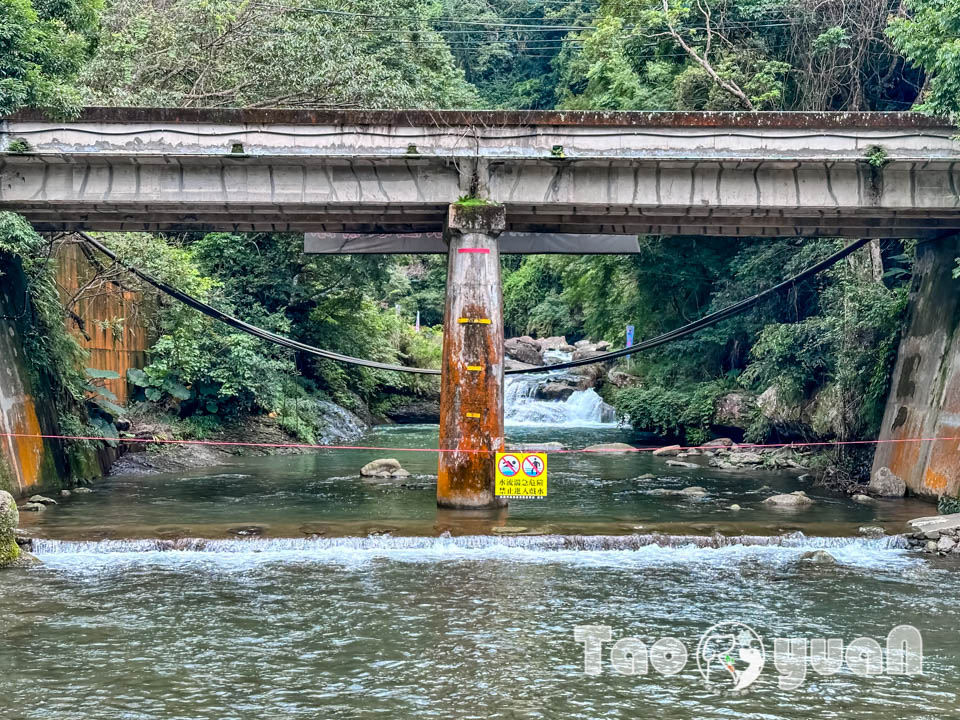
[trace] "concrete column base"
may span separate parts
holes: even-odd
[[[438,506],[453,508],[476,508],[502,506],[507,502],[495,498],[495,453],[504,448],[503,339],[503,318],[500,264],[497,238],[505,226],[505,210],[499,205],[454,204],[450,207],[447,224],[448,265],[442,363],[437,500]]]

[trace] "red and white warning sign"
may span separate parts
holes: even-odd
[[[498,497],[522,499],[527,498],[544,498],[547,494],[547,457],[545,453],[497,453],[496,460],[496,474],[495,493]]]

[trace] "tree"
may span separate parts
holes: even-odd
[[[0,0],[0,117],[23,107],[45,109],[58,116],[74,115],[81,106],[82,95],[75,82],[82,65],[87,58],[97,21],[100,0],[21,0]]]
[[[413,0],[360,0],[344,4],[335,11],[318,2],[303,0],[272,4],[251,3],[244,0],[114,0],[104,14],[99,49],[82,76],[92,99],[103,104],[196,107],[272,107],[337,108],[360,107],[471,107],[476,98],[440,36],[431,29],[426,15]]]
[[[928,74],[916,109],[933,114],[956,115],[960,110],[960,0],[906,0],[904,6],[909,15],[893,18],[890,23],[888,33],[897,49],[911,62]]]

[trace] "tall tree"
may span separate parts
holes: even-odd
[[[76,77],[88,54],[97,24],[101,0],[0,0],[0,117],[23,107],[42,108],[62,117],[72,115],[80,108],[82,95],[76,85]]]

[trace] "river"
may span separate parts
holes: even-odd
[[[384,451],[356,450],[237,460],[236,465],[154,477],[115,477],[38,515],[22,513],[22,527],[35,536],[39,568],[1,572],[0,716],[14,720],[185,720],[243,718],[634,718],[873,718],[887,720],[957,718],[960,674],[960,577],[952,563],[907,552],[897,537],[864,535],[863,525],[898,532],[907,518],[932,512],[931,505],[895,500],[865,507],[805,485],[816,505],[799,512],[776,511],[760,504],[769,493],[798,488],[797,473],[674,468],[648,455],[551,454],[548,498],[518,502],[495,514],[439,512],[434,505],[434,453],[392,452],[414,474],[402,483],[361,481],[356,470]],[[873,639],[884,645],[890,630],[907,623],[923,638],[923,675],[864,675],[846,663],[832,676],[810,671],[797,689],[781,690],[773,655],[774,637]],[[688,649],[687,662],[672,675],[651,664],[646,675],[622,675],[614,669],[606,642],[599,676],[585,674],[584,644],[574,639],[575,626],[610,625],[613,640],[633,635],[649,645],[671,637]],[[768,657],[757,680],[739,692],[722,675],[708,683],[697,669],[698,641],[713,625],[734,620],[756,631]],[[580,428],[561,418],[558,426],[514,417],[507,430],[510,443],[558,441],[569,447],[636,438],[599,418]],[[361,443],[394,448],[435,448],[434,426],[397,426],[372,430]],[[690,498],[660,492],[700,485],[708,494]],[[837,564],[818,564],[804,557],[819,548],[831,553]],[[519,537],[490,534],[497,526],[526,527]]]

